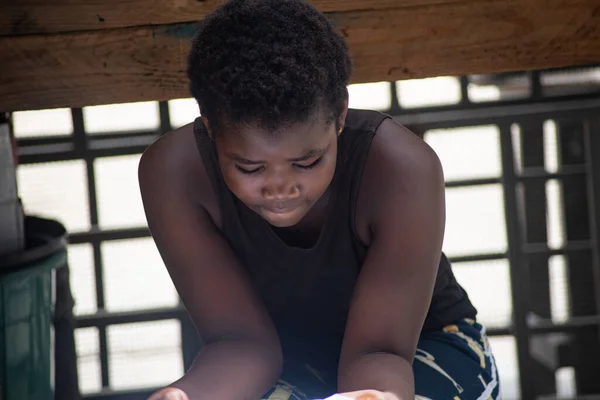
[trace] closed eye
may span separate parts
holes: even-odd
[[[250,175],[258,172],[263,168],[262,166],[252,169],[247,169],[242,167],[238,165],[235,165],[235,168],[239,171],[244,174]]]
[[[300,164],[293,164],[297,167],[303,169],[311,169],[315,167],[322,161],[322,157],[320,157],[311,163],[306,165]]]

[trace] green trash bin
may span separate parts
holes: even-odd
[[[49,400],[53,398],[51,375],[51,329],[53,316],[54,294],[54,271],[67,264],[66,232],[63,226],[56,221],[28,216],[25,220],[26,249],[23,251],[0,256],[0,400]]]

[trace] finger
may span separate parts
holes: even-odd
[[[152,395],[148,400],[189,400],[189,397],[182,390],[175,388],[167,388],[160,390]]]

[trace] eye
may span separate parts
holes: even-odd
[[[262,166],[252,169],[245,169],[238,165],[235,165],[235,168],[240,172],[244,174],[250,175],[259,172],[262,168]]]
[[[322,156],[311,163],[307,165],[297,164],[294,165],[297,167],[303,169],[311,169],[315,167],[322,161]]]

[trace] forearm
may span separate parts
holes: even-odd
[[[382,353],[367,353],[358,356],[344,366],[341,366],[338,378],[338,392],[351,392],[366,389],[378,390],[382,392],[390,392],[396,395],[399,400],[405,400],[414,399],[414,378],[412,366],[406,359],[394,354],[380,352]]]
[[[189,371],[179,380],[170,386],[179,388],[187,394],[190,400],[257,400],[275,383],[281,372],[281,354],[279,348],[245,339],[218,341],[205,346],[198,355]]]

